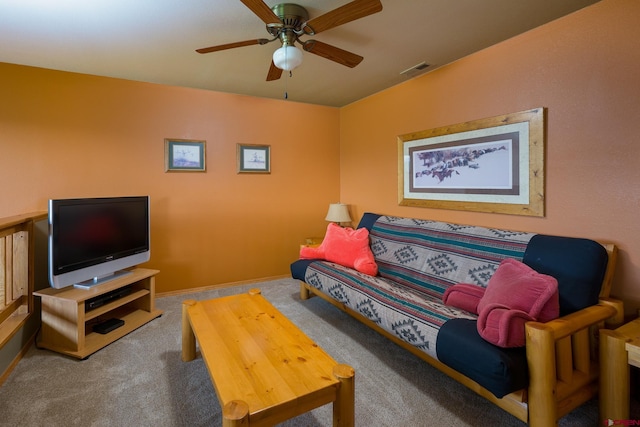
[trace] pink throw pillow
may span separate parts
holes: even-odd
[[[478,315],[477,307],[480,300],[483,296],[485,292],[485,288],[476,285],[464,283],[460,283],[452,286],[447,289],[443,295],[442,299],[444,304],[458,308]]]
[[[477,325],[478,331],[483,338],[492,343],[504,347],[517,347],[525,344],[525,337],[524,322],[532,320],[546,322],[559,316],[559,297],[557,280],[551,276],[538,273],[523,263],[513,259],[505,259],[501,263],[489,282],[484,295],[480,300],[477,307],[479,315]]]
[[[528,321],[533,321],[537,320],[522,311],[507,308],[498,304],[493,304],[484,309],[480,315],[477,322],[479,333],[486,341],[503,348],[524,346],[526,342],[525,333],[525,323]]]
[[[369,231],[365,228],[354,229],[347,227],[341,227],[334,223],[330,223],[327,228],[326,234],[323,241],[318,248],[302,247],[300,251],[300,259],[322,259],[342,265],[356,270],[362,273],[373,276],[377,275],[378,269],[369,245]]]
[[[557,285],[557,280],[552,276],[540,274],[525,264],[514,259],[504,259],[489,281],[485,292],[478,305],[479,313],[488,305],[497,303],[513,309],[521,310],[543,322],[553,319],[559,315],[559,303]]]

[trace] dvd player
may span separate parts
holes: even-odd
[[[123,297],[131,293],[131,286],[126,286],[92,298],[85,301],[85,312],[95,309],[108,303],[112,301]]]
[[[115,318],[111,318],[94,326],[92,331],[102,334],[106,334],[124,325],[125,324],[124,320],[119,319]]]

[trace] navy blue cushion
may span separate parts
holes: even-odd
[[[370,231],[375,223],[381,215],[372,213],[364,213],[357,227],[358,228],[366,228]]]
[[[305,273],[307,268],[309,264],[316,260],[313,259],[299,259],[291,264],[290,267],[292,278],[304,281],[305,277]]]
[[[436,349],[438,360],[478,383],[499,398],[528,386],[528,371],[525,348],[501,348],[487,342],[478,333],[475,320],[458,318],[447,321],[440,329],[437,336]]]
[[[606,270],[608,255],[605,248],[595,241],[586,239],[540,235],[536,235],[530,241],[524,255],[523,262],[540,273],[550,275],[557,279],[558,283],[561,316],[566,315],[598,303],[598,298]]]

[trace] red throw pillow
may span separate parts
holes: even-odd
[[[478,330],[481,336],[487,341],[497,346],[506,348],[511,347],[520,347],[524,346],[526,342],[525,333],[525,322],[537,320],[521,310],[516,310],[497,304],[492,304],[483,310],[480,315],[477,322]]]
[[[468,311],[477,315],[478,311],[477,308],[480,300],[483,296],[486,288],[476,285],[464,283],[459,283],[448,288],[443,295],[442,299],[444,304]]]
[[[378,268],[369,245],[369,231],[365,228],[354,229],[347,227],[341,227],[334,223],[330,223],[323,241],[318,248],[302,247],[300,251],[300,259],[322,259],[342,265],[356,270],[362,273],[374,276],[378,273]]]
[[[479,315],[477,325],[478,331],[483,338],[492,343],[504,347],[517,347],[525,344],[525,337],[524,322],[532,320],[546,322],[559,316],[559,297],[557,280],[551,276],[538,273],[523,263],[513,259],[504,259],[489,281],[484,295],[480,300],[477,307]]]

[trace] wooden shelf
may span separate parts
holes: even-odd
[[[149,290],[143,289],[130,294],[125,296],[115,301],[105,304],[105,305],[89,311],[90,312],[85,312],[85,321],[88,321],[103,315],[123,305],[149,294]]]
[[[140,268],[135,268],[128,274],[87,289],[80,289],[69,287],[60,289],[48,288],[33,294],[42,298],[42,329],[37,341],[38,346],[78,358],[83,359],[148,322],[161,315],[163,311],[155,309],[155,277],[160,271]],[[85,304],[87,300],[121,288],[126,286],[131,286],[131,293],[89,311],[85,311]],[[93,326],[109,318],[117,318],[125,321],[124,325],[106,334],[93,332]]]

